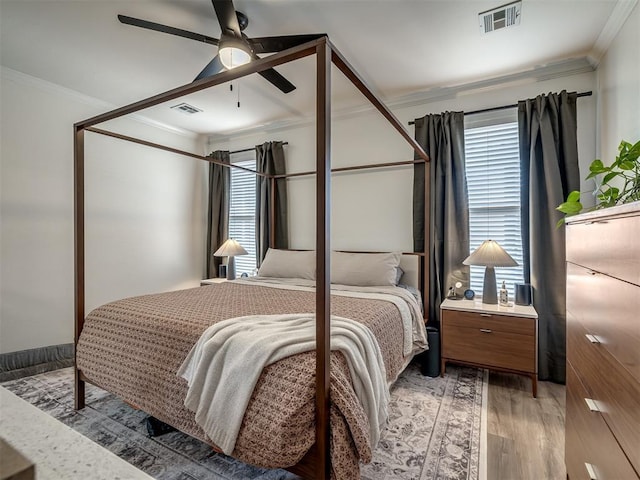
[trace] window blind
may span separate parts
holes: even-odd
[[[496,268],[497,289],[504,280],[509,291],[510,300],[514,298],[514,283],[523,283],[523,256],[521,236],[520,203],[520,170],[517,121],[472,128],[465,128],[465,146],[466,172],[469,201],[470,235],[470,252],[474,251],[484,240],[492,239],[498,242],[514,259],[518,263],[518,267]],[[485,268],[480,266],[471,266],[471,289],[481,296]]]
[[[256,205],[256,175],[239,169],[231,168],[231,187],[229,221],[229,237],[236,239],[249,254],[235,257],[236,274],[238,278],[243,272],[251,275],[257,264],[256,259],[255,215]],[[256,158],[244,160],[234,161],[233,164],[254,170],[256,169]]]

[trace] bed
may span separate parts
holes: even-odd
[[[315,351],[275,363],[264,370],[249,403],[233,455],[249,463],[271,467],[282,466],[307,478],[327,479],[332,473],[338,478],[357,478],[358,460],[367,461],[372,447],[364,436],[369,421],[354,399],[350,380],[342,355],[330,353],[331,314],[337,312],[367,325],[374,334],[382,352],[387,383],[395,379],[414,352],[406,352],[404,332],[397,317],[398,306],[385,300],[347,297],[330,289],[330,184],[331,64],[336,65],[403,137],[415,152],[415,160],[335,169],[339,171],[389,167],[428,162],[429,158],[398,120],[370,89],[326,36],[245,65],[74,124],[75,332],[76,345],[75,408],[84,408],[86,381],[119,395],[133,405],[191,435],[209,441],[193,419],[193,413],[183,407],[186,384],[175,373],[207,325],[253,312],[264,314],[277,308],[279,314],[284,311],[313,312],[315,316]],[[216,163],[214,159],[96,128],[98,124],[309,55],[317,55],[317,146],[316,171],[311,173],[316,175],[316,234],[314,287],[280,288],[269,285],[238,282],[121,300],[96,309],[85,318],[84,155],[85,132],[91,132]],[[418,259],[418,283],[424,305],[428,303],[426,283],[429,260],[426,252],[414,252]],[[428,207],[425,211],[424,237],[429,238]],[[399,296],[411,301],[411,296],[397,288]],[[288,402],[287,414],[275,407]],[[429,168],[425,168],[425,186],[429,186]],[[425,201],[429,205],[430,190],[425,187]],[[257,302],[244,302],[249,296]],[[272,182],[277,178],[267,175]],[[289,374],[300,370],[300,375]]]
[[[77,366],[89,380],[114,393],[132,405],[192,436],[216,446],[195,421],[193,412],[184,406],[188,383],[176,374],[184,359],[207,327],[221,320],[256,314],[294,314],[314,311],[315,292],[309,280],[258,278],[120,300],[100,307],[89,314],[78,343]],[[260,376],[247,407],[232,456],[248,463],[268,468],[289,467],[299,463],[315,442],[315,354],[311,351],[283,359],[266,367]],[[332,314],[361,322],[372,331],[380,347],[388,385],[394,381],[414,354],[427,346],[420,307],[411,293],[400,287],[359,287],[334,285],[332,289]],[[359,478],[359,461],[370,462],[372,446],[369,440],[369,422],[354,390],[343,354],[333,352],[331,358],[332,476],[337,479]],[[403,318],[398,307],[387,296],[407,304],[410,318]],[[407,334],[411,343],[407,351]]]

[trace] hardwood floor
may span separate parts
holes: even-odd
[[[504,374],[491,372],[489,376],[487,430],[487,480],[565,480],[564,447],[565,386],[547,382],[538,382],[538,399],[532,397],[530,379],[517,375]]]

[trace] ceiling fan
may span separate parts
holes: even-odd
[[[214,75],[221,72],[250,62],[259,59],[258,54],[278,52],[320,38],[326,34],[307,34],[249,38],[242,32],[249,24],[248,17],[243,13],[235,10],[232,0],[211,0],[221,29],[220,39],[215,38],[181,29],[123,15],[118,15],[118,19],[122,23],[170,34],[218,46],[218,52],[197,76],[194,81]],[[284,77],[272,68],[258,73],[286,94],[297,88]]]

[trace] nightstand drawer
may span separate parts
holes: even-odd
[[[461,311],[445,310],[442,315],[446,318],[447,326],[476,329],[480,328],[490,330],[494,332],[510,333],[524,335],[535,336],[536,332],[536,320],[532,318],[515,317],[511,316],[489,313],[482,313]]]
[[[448,359],[506,369],[532,373],[536,371],[535,359],[536,357],[534,337],[515,333],[505,332],[478,325],[471,328],[458,326],[451,322],[447,322],[443,327],[443,336],[446,340],[443,345],[443,357]]]

